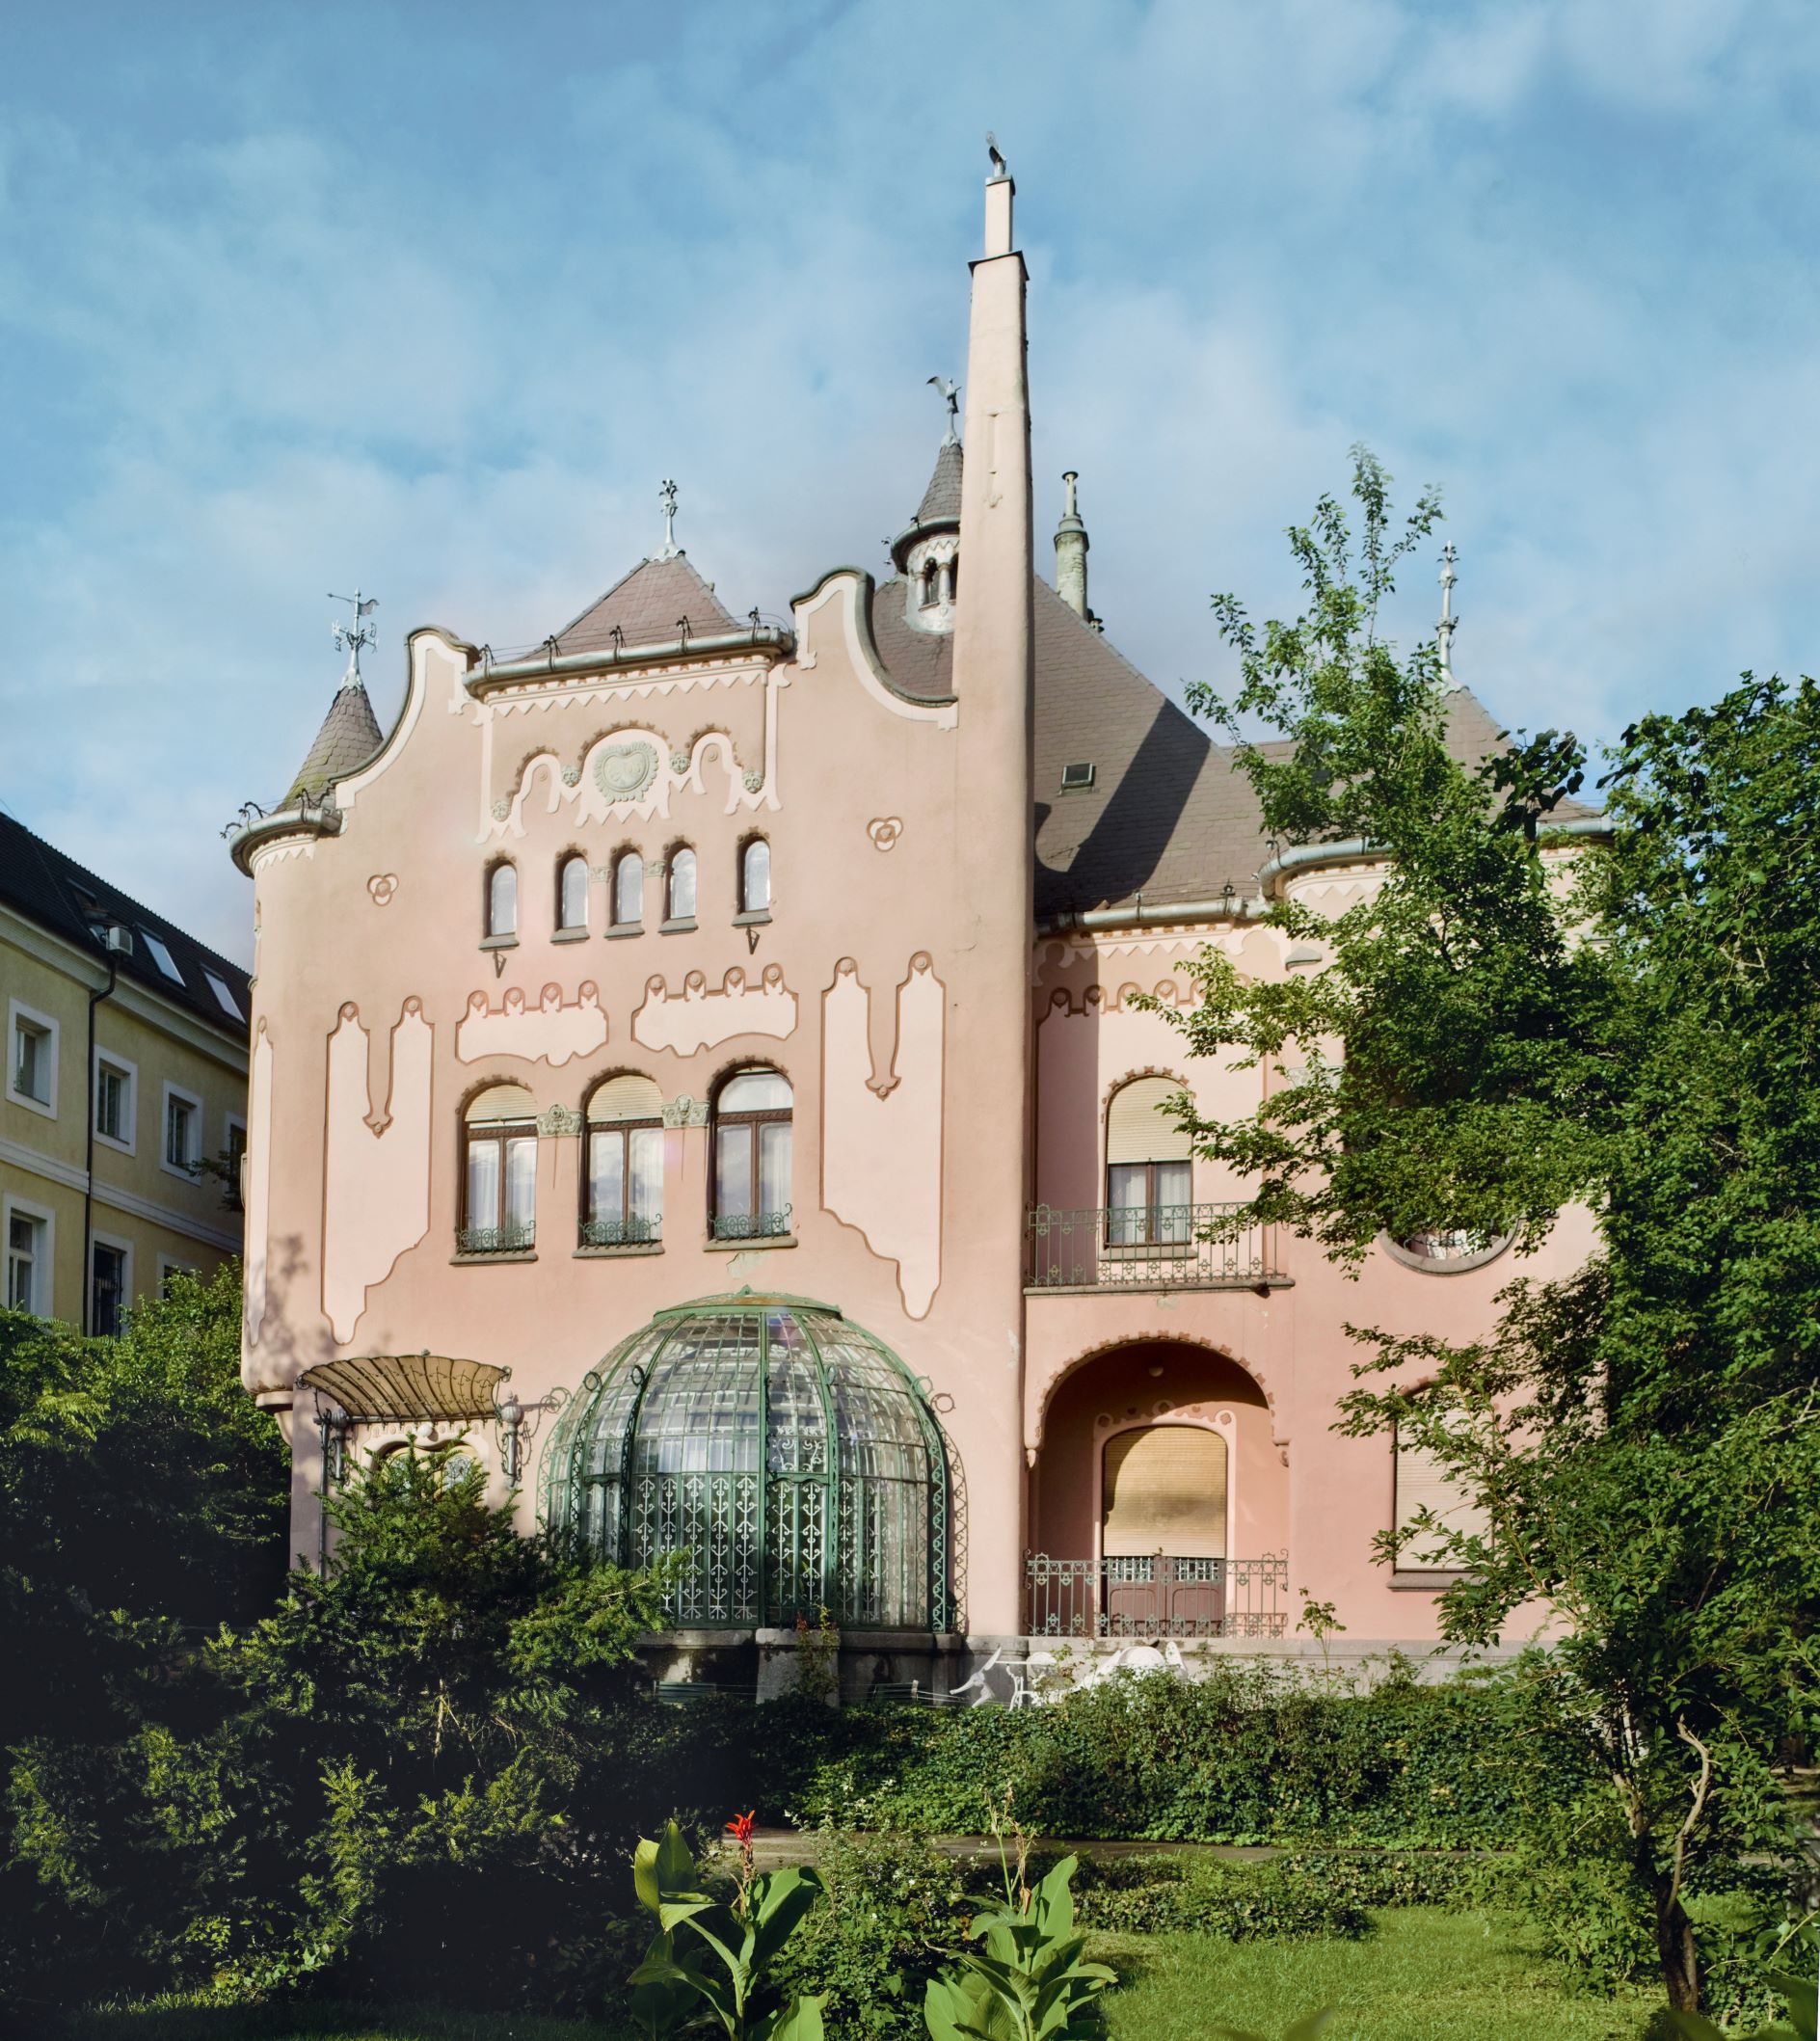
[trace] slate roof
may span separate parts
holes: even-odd
[[[339,687],[301,768],[279,805],[288,809],[302,798],[318,799],[332,781],[361,766],[383,743],[382,735],[363,684],[356,680]]]
[[[948,439],[939,449],[934,469],[914,521],[919,525],[958,521],[961,513],[963,460],[962,448],[958,442]]]
[[[680,636],[679,620],[687,616],[689,637],[696,638],[739,631],[741,627],[724,607],[682,551],[671,557],[644,559],[555,636],[559,655],[612,650],[614,626],[620,629],[625,647],[673,642]]]
[[[245,971],[60,851],[11,816],[0,811],[0,900],[35,923],[102,959],[107,955],[90,930],[96,920],[116,920],[133,929],[132,953],[118,957],[120,977],[140,982],[241,1045],[248,1037],[249,978]],[[237,1020],[224,1009],[203,974],[211,972],[228,987],[243,1016]],[[147,942],[148,934],[164,946],[181,976],[174,980],[160,967]]]

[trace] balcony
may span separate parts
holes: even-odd
[[[1027,1554],[1026,1628],[1030,1636],[1121,1639],[1170,1638],[1283,1637],[1288,1627],[1288,1554],[1236,1560],[1157,1556],[1072,1559]]]
[[[1237,1202],[1176,1205],[1065,1209],[1039,1205],[1026,1215],[1026,1282],[1030,1291],[1158,1290],[1270,1287],[1287,1281],[1274,1260],[1274,1228],[1253,1225],[1222,1239],[1206,1238],[1243,1209]]]

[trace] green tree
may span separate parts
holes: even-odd
[[[1611,1786],[1615,1821],[1597,1822],[1645,1906],[1671,2005],[1698,2009],[1701,1955],[1691,1899],[1732,1878],[1740,1854],[1787,1840],[1775,1765],[1783,1739],[1812,1728],[1820,1557],[1811,1502],[1820,1490],[1820,689],[1748,676],[1712,708],[1642,718],[1607,759],[1609,840],[1573,835],[1561,804],[1583,785],[1582,747],[1555,732],[1512,739],[1485,763],[1457,755],[1433,647],[1400,654],[1380,626],[1400,563],[1439,517],[1431,494],[1398,530],[1379,466],[1357,449],[1351,514],[1330,497],[1289,537],[1308,596],[1300,616],[1257,627],[1230,595],[1214,604],[1240,675],[1230,698],[1195,688],[1192,705],[1230,733],[1271,832],[1291,844],[1350,842],[1381,857],[1381,878],[1335,921],[1283,901],[1269,916],[1286,934],[1322,945],[1324,967],[1282,982],[1246,982],[1215,952],[1197,961],[1200,1004],[1177,1020],[1192,1052],[1275,1072],[1266,1102],[1239,1123],[1201,1123],[1180,1103],[1199,1151],[1246,1172],[1254,1195],[1236,1223],[1286,1224],[1355,1268],[1378,1237],[1448,1228],[1534,1249],[1568,1213],[1592,1214],[1596,1245],[1583,1269],[1559,1280],[1513,1279],[1493,1333],[1464,1348],[1349,1328],[1370,1349],[1341,1423],[1350,1432],[1397,1432],[1433,1450],[1485,1513],[1473,1536],[1427,1519],[1378,1541],[1384,1559],[1411,1541],[1466,1568],[1440,1604],[1445,1635],[1480,1644],[1548,1612],[1556,1631],[1536,1674]]]

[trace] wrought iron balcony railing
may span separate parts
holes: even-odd
[[[1073,1559],[1027,1554],[1027,1633],[1032,1636],[1123,1638],[1277,1637],[1288,1634],[1288,1554],[1238,1560],[1156,1556]]]
[[[791,1207],[787,1205],[781,1211],[745,1214],[715,1214],[710,1221],[710,1236],[717,1241],[784,1237],[791,1232]]]
[[[522,1223],[495,1227],[461,1228],[457,1236],[457,1252],[462,1255],[486,1255],[527,1251],[535,1247],[535,1223]]]
[[[642,1216],[634,1215],[624,1219],[595,1219],[582,1222],[579,1237],[583,1247],[608,1247],[660,1244],[662,1236],[661,1215]]]
[[[1234,1202],[1181,1205],[1063,1209],[1038,1205],[1027,1214],[1027,1283],[1034,1289],[1176,1288],[1251,1287],[1282,1278],[1273,1252],[1273,1228],[1253,1225],[1222,1239],[1207,1237],[1242,1208]]]

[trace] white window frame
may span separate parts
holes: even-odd
[[[60,1027],[56,1019],[15,999],[9,999],[6,1041],[5,1094],[8,1101],[47,1118],[56,1118],[60,1079]],[[42,1101],[15,1088],[17,1031],[21,1022],[44,1033],[48,1040],[48,1101]]]
[[[125,1136],[120,1139],[109,1135],[96,1124],[93,1131],[96,1142],[126,1155],[136,1155],[136,1137],[139,1079],[137,1063],[96,1043],[92,1080],[94,1104],[97,1112],[100,1095],[100,1074],[103,1063],[124,1075],[126,1081]]]
[[[165,939],[154,931],[141,927],[140,932],[154,964],[164,978],[176,984],[187,984],[181,970]]]
[[[192,1145],[195,1152],[189,1159],[192,1165],[200,1164],[205,1124],[202,1099],[185,1088],[166,1081],[162,1088],[158,1134],[158,1155],[161,1169],[195,1188],[201,1188],[201,1180],[194,1168],[178,1168],[169,1160],[168,1139],[170,1103],[174,1098],[185,1103],[191,1108]]]
[[[248,1017],[241,1007],[238,996],[225,979],[218,973],[205,967],[203,973],[206,984],[225,1017],[244,1023]]]
[[[233,1151],[232,1133],[237,1128],[241,1137],[240,1166],[234,1176],[224,1185],[224,1202],[229,1204],[237,1211],[244,1211],[245,1195],[245,1164],[247,1149],[247,1119],[241,1114],[229,1111],[224,1114],[222,1153],[226,1158]]]
[[[167,1254],[159,1254],[159,1272],[158,1294],[161,1299],[165,1295],[168,1282],[172,1275],[176,1274],[194,1277],[200,1274],[196,1265],[178,1260]]]
[[[0,1257],[10,1255],[12,1221],[15,1213],[40,1223],[43,1229],[41,1253],[35,1256],[31,1311],[40,1318],[51,1317],[54,1299],[55,1248],[55,1212],[25,1199],[9,1195],[0,1199]],[[4,1273],[4,1260],[0,1259],[0,1273]],[[0,1299],[5,1299],[6,1291],[0,1288]]]
[[[95,1326],[94,1309],[95,1250],[104,1248],[121,1252],[123,1256],[120,1307],[121,1322],[134,1302],[134,1249],[131,1240],[98,1231],[92,1231],[89,1263],[85,1277],[87,1285],[84,1301],[86,1310],[85,1325],[91,1333],[99,1336]]]

